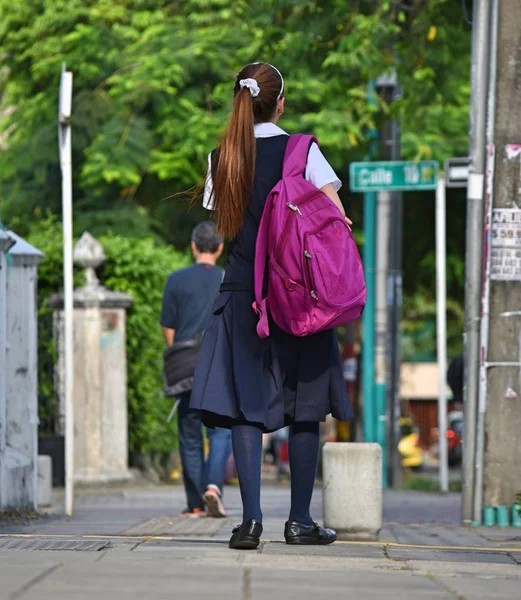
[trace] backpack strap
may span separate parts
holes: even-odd
[[[254,284],[255,300],[252,307],[260,319],[257,325],[257,334],[262,339],[269,337],[270,332],[269,327],[267,297],[263,299],[263,293],[264,281],[268,251],[268,244],[271,221],[275,200],[279,195],[275,193],[270,193],[267,200],[262,216],[257,235],[254,268]]]
[[[283,164],[283,178],[291,177],[300,175],[304,176],[309,150],[313,142],[318,143],[316,137],[312,135],[296,134],[290,136],[286,147]]]

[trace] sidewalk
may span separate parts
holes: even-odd
[[[272,486],[263,489],[264,526],[263,543],[257,552],[230,551],[227,546],[231,527],[241,521],[239,493],[236,488],[227,488],[225,500],[229,513],[229,519],[180,519],[176,516],[183,507],[183,489],[168,487],[91,491],[78,496],[74,518],[69,519],[57,514],[25,524],[10,524],[0,527],[0,600],[6,600],[145,599],[225,598],[245,600],[268,598],[272,600],[338,598],[366,599],[399,598],[487,600],[491,598],[521,599],[521,529],[466,529],[458,526],[459,496],[388,491],[385,496],[385,525],[378,543],[337,543],[329,547],[290,547],[283,543],[282,531],[289,505],[289,488]],[[321,516],[321,492],[317,489],[313,504],[315,519]]]

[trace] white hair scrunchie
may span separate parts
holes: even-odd
[[[257,97],[260,93],[260,88],[257,82],[254,78],[246,78],[239,81],[240,88],[248,88],[252,97],[253,98]]]

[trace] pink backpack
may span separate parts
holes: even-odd
[[[361,259],[352,234],[339,210],[327,196],[304,178],[309,148],[315,137],[301,134],[290,136],[284,156],[282,178],[268,196],[260,224],[256,244],[254,281],[255,287],[255,300],[253,307],[259,317],[257,332],[261,339],[269,336],[268,310],[277,326],[295,336],[306,336],[349,323],[361,316],[366,300],[366,289]],[[267,297],[263,297],[263,286],[269,256]]]

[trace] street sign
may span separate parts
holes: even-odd
[[[446,183],[446,187],[451,188],[463,188],[467,187],[469,171],[469,157],[463,157],[461,158],[451,158],[446,160],[444,164]]]
[[[439,165],[437,161],[388,161],[384,162],[356,162],[350,164],[350,187],[353,192],[388,191],[429,190],[435,190]]]

